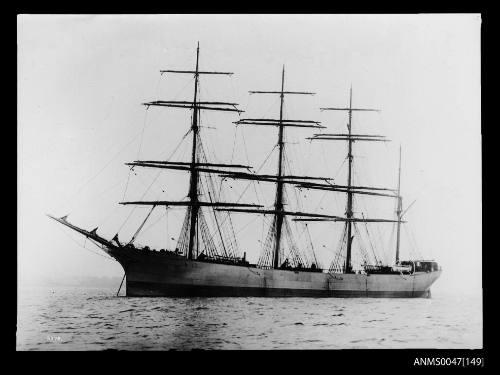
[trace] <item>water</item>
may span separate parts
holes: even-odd
[[[17,350],[96,350],[113,349],[136,350],[247,349],[334,349],[357,348],[482,348],[482,310],[480,297],[436,295],[431,299],[364,299],[308,298],[139,298],[115,297],[115,290],[106,288],[46,287],[20,287],[18,295]]]

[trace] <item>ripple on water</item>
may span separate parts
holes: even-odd
[[[481,348],[482,342],[481,299],[471,300],[465,305],[445,297],[430,305],[422,300],[400,300],[396,305],[393,301],[364,299],[238,298],[136,298],[114,297],[115,290],[71,288],[61,289],[54,288],[50,294],[19,292],[17,346],[19,350],[121,350],[183,350],[215,348],[248,349],[282,349],[298,347],[302,349],[349,348],[359,347],[368,348],[428,347]]]

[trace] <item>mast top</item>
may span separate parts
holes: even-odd
[[[189,74],[193,74],[197,76],[201,74],[210,74],[227,75],[231,75],[235,73],[229,72],[207,71],[199,71],[199,55],[200,49],[199,42],[198,40],[197,46],[197,50],[196,55],[197,53],[196,64],[196,69],[194,70],[171,70],[173,69],[165,70],[160,70],[160,74],[167,73],[174,73]]]
[[[323,107],[319,109],[322,111],[327,110],[348,111],[350,112],[355,111],[364,111],[381,112],[381,110],[379,109],[359,108],[352,108],[352,95],[353,91],[352,88],[352,84],[351,84],[349,92],[349,106],[348,108],[342,107]]]
[[[280,91],[249,91],[250,94],[278,94],[282,96],[288,94],[313,95],[316,93],[312,92],[290,91],[284,91],[284,82],[285,68],[285,64],[283,64],[282,73],[282,86]]]

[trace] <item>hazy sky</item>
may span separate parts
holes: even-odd
[[[189,127],[189,114],[181,110],[147,109],[139,104],[155,99],[192,99],[192,79],[187,76],[160,76],[159,69],[194,69],[196,42],[201,42],[200,69],[235,72],[233,77],[202,77],[201,99],[237,102],[246,113],[241,117],[278,116],[278,98],[250,96],[248,90],[279,90],[282,65],[286,70],[285,89],[317,92],[313,97],[290,98],[284,107],[287,118],[321,120],[326,132],[339,133],[345,131],[346,118],[342,113],[320,112],[318,107],[347,105],[350,84],[354,93],[354,105],[382,109],[381,114],[361,114],[354,119],[355,132],[386,135],[393,142],[386,144],[355,145],[357,182],[377,186],[396,186],[398,146],[403,148],[402,191],[406,205],[417,199],[407,214],[401,255],[406,256],[414,246],[426,258],[435,258],[445,269],[434,289],[461,291],[479,291],[481,287],[481,252],[480,15],[199,15],[135,16],[18,16],[18,265],[21,282],[59,276],[122,276],[120,264],[100,256],[94,245],[86,244],[95,254],[80,247],[85,240],[44,216],[70,214],[69,221],[89,229],[99,226],[99,233],[110,238],[117,232],[127,241],[149,210],[139,207],[122,228],[131,208],[116,204],[124,199],[139,199],[156,176],[156,171],[138,171],[130,175],[125,162],[140,159],[156,160],[170,156]],[[234,127],[235,113],[202,114],[204,141],[213,160],[260,166],[276,142],[276,130]],[[288,155],[295,173],[335,176],[338,183],[345,183],[345,145],[338,143],[311,143],[303,139],[315,131],[291,130],[287,132]],[[181,209],[152,214],[151,227],[138,242],[158,246],[173,246],[183,214]],[[165,172],[154,184],[146,198],[182,199],[187,193],[187,179],[182,172]],[[241,247],[256,261],[263,232],[263,218],[247,217],[235,219]],[[329,223],[310,226],[315,248],[326,263],[336,247],[342,225]],[[342,215],[345,197],[301,192],[305,208]],[[371,206],[375,216],[393,216],[394,202],[374,203],[367,198],[358,198],[356,212]],[[251,187],[245,202],[273,203],[272,188],[261,186],[258,197]],[[189,142],[184,141],[171,160],[188,160]],[[227,199],[237,199],[246,185],[228,185]],[[393,257],[393,245],[374,239],[386,259]],[[376,237],[389,238],[391,224],[375,226]],[[273,154],[261,171],[273,173]]]

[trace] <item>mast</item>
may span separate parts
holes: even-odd
[[[400,190],[401,170],[401,147],[400,145],[399,152],[399,163],[398,174],[397,197],[397,207],[396,211],[397,217],[397,229],[396,250],[395,263],[398,264],[399,262],[400,240],[400,232],[402,212],[402,198],[400,194]]]
[[[284,91],[285,66],[282,71],[281,87],[279,91],[250,91],[249,94],[275,94],[280,96],[280,109],[279,118],[251,118],[241,119],[233,123],[239,125],[278,126],[278,166],[276,175],[260,175],[251,173],[233,172],[221,173],[226,178],[232,178],[271,182],[276,184],[276,194],[273,210],[263,210],[261,209],[253,210],[233,208],[216,208],[216,210],[246,213],[274,214],[274,247],[272,250],[272,268],[279,268],[280,262],[280,251],[282,239],[282,229],[285,216],[299,216],[310,215],[306,213],[290,212],[284,211],[283,192],[285,184],[297,185],[304,180],[322,180],[327,181],[330,179],[324,177],[300,176],[284,175],[284,147],[285,149],[284,135],[285,127],[316,128],[324,128],[318,121],[297,119],[283,119],[284,115],[283,111],[285,95],[313,95],[316,93],[299,91]],[[322,217],[314,214],[311,217]],[[332,215],[328,218],[334,218]]]
[[[230,202],[204,202],[199,200],[199,182],[201,173],[207,173],[220,174],[229,172],[233,168],[239,169],[243,168],[248,169],[252,167],[234,164],[211,163],[204,160],[197,162],[201,158],[200,147],[202,141],[200,137],[199,116],[201,110],[235,112],[239,113],[244,112],[236,108],[238,104],[220,101],[199,101],[199,83],[200,75],[232,75],[232,72],[204,71],[199,71],[199,59],[200,49],[198,41],[196,52],[196,61],[195,70],[160,70],[161,74],[168,73],[189,74],[194,76],[194,93],[192,101],[180,100],[159,100],[143,103],[146,107],[154,106],[187,109],[192,111],[192,118],[190,130],[192,134],[192,143],[191,160],[187,162],[179,161],[175,162],[171,161],[138,160],[127,164],[133,168],[140,167],[181,170],[189,172],[190,178],[188,196],[188,201],[143,201],[121,202],[121,204],[179,206],[187,206],[186,217],[186,247],[186,259],[193,259],[198,248],[199,238],[198,234],[200,207],[262,207],[259,205],[234,203]]]
[[[260,118],[251,118],[241,119],[233,123],[240,125],[277,126],[279,131],[278,136],[278,169],[276,175],[269,175],[231,171],[219,173],[225,178],[272,182],[276,184],[276,197],[273,209],[253,209],[232,207],[228,208],[218,207],[214,210],[242,213],[251,213],[270,214],[274,215],[274,246],[271,266],[276,269],[280,264],[280,250],[282,238],[282,226],[286,216],[299,217],[291,220],[298,221],[322,221],[345,222],[349,235],[349,255],[346,269],[350,269],[350,255],[352,243],[352,223],[359,222],[369,223],[376,222],[395,222],[395,220],[359,218],[353,217],[353,194],[364,194],[378,196],[395,197],[395,194],[377,192],[382,191],[394,192],[394,189],[376,187],[358,186],[353,185],[352,176],[352,144],[356,141],[387,142],[384,136],[360,134],[352,134],[351,128],[352,122],[352,112],[357,111],[379,111],[375,109],[352,108],[352,90],[351,88],[349,108],[321,108],[321,110],[330,110],[349,111],[348,134],[315,134],[310,140],[349,140],[349,169],[347,186],[331,184],[332,178],[322,177],[287,175],[283,171],[284,147],[284,127],[326,128],[318,121],[290,119],[283,119],[284,96],[289,94],[314,95],[312,92],[284,91],[284,80],[285,70],[283,66],[281,87],[281,91],[250,91],[250,94],[275,94],[280,95],[280,115],[278,119]],[[300,188],[325,190],[342,192],[348,194],[348,200],[346,212],[344,217],[332,215],[324,215],[313,213],[284,211],[283,190],[285,184],[290,184]],[[314,180],[323,180],[325,183],[307,182]]]
[[[195,79],[193,106],[192,124],[191,128],[193,136],[192,145],[192,153],[190,171],[189,201],[194,204],[189,207],[190,215],[190,226],[189,241],[187,257],[188,259],[192,259],[197,222],[199,207],[196,203],[198,202],[198,176],[199,176],[197,168],[195,168],[197,159],[197,149],[198,125],[198,117],[197,98],[199,75],[199,41],[197,47],[196,67],[194,75]]]
[[[352,219],[353,214],[352,210],[353,202],[352,198],[353,196],[351,188],[352,182],[352,163],[353,159],[352,150],[352,145],[353,141],[351,137],[352,135],[351,131],[352,119],[352,85],[350,88],[350,96],[348,116],[348,174],[347,185],[348,189],[347,193],[347,197],[346,218],[349,220],[346,222],[347,230],[347,245],[345,265],[345,272],[350,274],[351,268],[351,257],[352,239],[353,241],[352,232],[352,222],[348,219]]]
[[[352,86],[351,84],[349,95],[349,108],[340,108],[336,107],[330,108],[320,108],[323,110],[348,111],[348,115],[347,134],[316,134],[308,139],[315,140],[335,140],[348,141],[348,168],[347,185],[342,189],[337,188],[323,184],[301,184],[302,186],[314,189],[322,189],[336,191],[341,191],[347,193],[347,201],[345,215],[345,229],[347,232],[346,257],[344,267],[344,273],[352,273],[352,268],[351,261],[353,237],[352,232],[352,226],[354,222],[364,221],[365,222],[390,222],[390,220],[377,219],[369,220],[360,220],[353,217],[353,194],[365,194],[383,196],[394,196],[392,195],[363,191],[364,189],[373,190],[382,190],[375,188],[367,188],[360,189],[360,187],[353,186],[352,176],[353,162],[353,144],[355,141],[388,142],[385,137],[377,135],[364,135],[352,133],[352,115],[354,111],[373,111],[378,112],[379,110],[375,109],[353,108],[352,103]],[[301,221],[311,221],[311,219],[297,219]],[[322,219],[314,220],[317,221],[324,221]],[[382,189],[386,191],[391,189]]]
[[[280,249],[283,218],[283,184],[282,179],[283,157],[284,141],[283,143],[284,131],[283,121],[284,87],[284,80],[285,68],[283,64],[282,77],[282,81],[280,99],[280,110],[279,127],[278,144],[279,150],[278,167],[275,208],[276,213],[275,216],[276,227],[275,240],[275,245],[273,261],[273,268],[279,268],[279,255]]]

